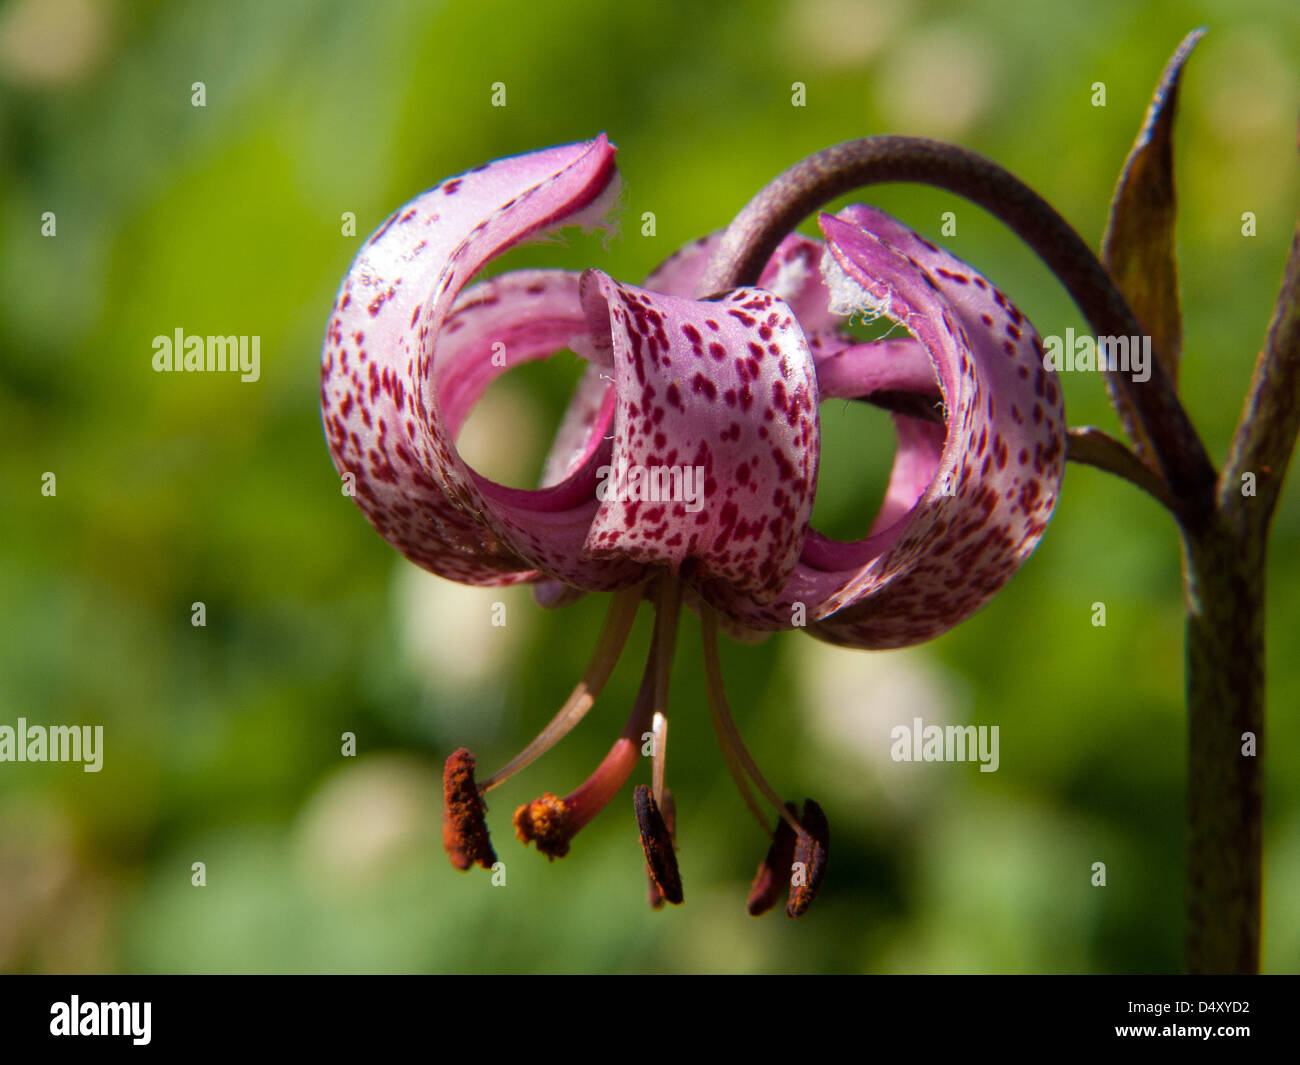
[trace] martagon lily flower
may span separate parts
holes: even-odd
[[[804,913],[822,880],[829,843],[826,816],[811,799],[799,811],[768,784],[742,742],[724,693],[717,649],[719,629],[746,641],[795,627],[847,648],[897,648],[935,638],[982,607],[1034,550],[1055,504],[1065,464],[1061,391],[1032,326],[1008,298],[981,275],[877,209],[861,205],[818,218],[825,244],[792,233],[779,244],[755,286],[700,292],[719,235],[686,246],[636,287],[597,271],[519,270],[465,287],[482,266],[507,249],[563,226],[603,227],[618,198],[615,149],[604,137],[503,159],[450,178],[401,207],[367,240],[339,289],[323,346],[320,399],[326,436],[337,471],[355,482],[354,499],[375,529],[412,562],[442,577],[473,585],[533,584],[542,606],[560,606],[589,591],[614,593],[591,663],[556,718],[516,758],[479,784],[470,752],[458,749],[446,762],[444,840],[454,866],[494,865],[482,795],[525,767],[574,727],[597,698],[618,661],[643,598],[657,614],[642,686],[625,726],[592,776],[563,798],[548,792],[515,812],[516,835],[553,859],[566,854],[575,835],[623,788],[650,739],[651,783],[634,792],[654,904],[682,901],[671,793],[664,787],[669,682],[681,606],[701,616],[710,713],[728,768],[771,845],[750,891],[749,912],[763,913],[788,886],[788,914]],[[489,383],[513,366],[569,348],[589,362],[535,491],[503,487],[473,470],[456,451],[456,435]],[[819,403],[834,398],[871,400],[891,407],[899,445],[880,512],[864,539],[837,543],[809,527],[819,466]],[[862,343],[841,331],[847,317],[860,314],[899,322],[911,337]],[[667,492],[608,489],[610,474],[638,469]],[[681,476],[702,469],[702,508],[682,499]]]

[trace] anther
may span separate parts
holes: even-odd
[[[570,841],[576,832],[566,801],[550,793],[545,793],[538,799],[520,806],[515,813],[514,822],[517,837],[525,844],[533,842],[539,851],[552,860],[566,855],[570,847]]]
[[[829,842],[829,826],[822,808],[813,800],[807,799],[804,804],[801,822],[803,830],[797,838],[791,870],[791,885],[787,906],[787,915],[793,918],[801,916],[808,908],[816,897],[825,873]]]
[[[746,911],[752,916],[758,917],[772,908],[789,881],[794,862],[797,837],[785,818],[778,818],[775,834],[766,856],[760,864],[750,890]],[[786,803],[786,809],[792,817],[797,816],[797,807],[792,803]]]
[[[635,790],[634,801],[639,830],[648,870],[663,899],[675,905],[682,903],[684,898],[672,837],[667,824],[655,801],[650,786],[638,785]]]
[[[675,803],[671,790],[665,788],[663,805],[659,808],[668,829],[670,838],[675,848],[676,842],[676,816]],[[647,901],[652,909],[661,909],[665,901],[664,896],[654,878],[647,863],[646,871],[647,881]]]
[[[486,869],[491,869],[497,859],[491,844],[485,818],[485,805],[474,779],[475,760],[467,749],[459,748],[446,760],[443,779],[444,792],[443,833],[444,845],[452,863],[459,870],[466,871],[476,862]]]

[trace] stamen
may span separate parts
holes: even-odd
[[[567,855],[571,840],[613,797],[627,781],[638,761],[644,734],[652,724],[656,691],[660,685],[658,666],[662,653],[671,656],[673,647],[663,639],[663,628],[669,624],[676,626],[676,615],[657,610],[654,636],[640,688],[632,710],[621,734],[594,773],[574,791],[562,799],[548,792],[540,798],[519,807],[514,818],[517,837],[524,843],[534,842],[539,850],[552,859]]]
[[[709,699],[710,720],[727,768],[746,806],[764,833],[770,838],[775,839],[772,829],[768,828],[766,818],[757,800],[753,794],[743,768],[727,740],[725,732],[718,718],[713,700]],[[784,825],[785,821],[778,817],[778,825]]]
[[[700,610],[706,678],[707,696],[711,718],[721,746],[730,768],[733,759],[749,776],[757,788],[794,832],[801,838],[806,834],[791,810],[787,808],[763,776],[744,745],[731,714],[723,685],[717,639],[717,612],[710,606],[702,601]],[[766,824],[733,768],[733,774],[744,797],[765,831],[769,831]]]
[[[626,644],[641,600],[644,586],[640,584],[615,593],[591,660],[582,678],[554,718],[523,751],[481,785],[480,790],[485,792],[501,783],[530,764],[556,744],[581,721],[607,682]]]
[[[498,859],[491,845],[485,818],[485,806],[474,780],[475,759],[466,748],[459,748],[446,760],[444,772],[443,840],[453,866],[465,872],[476,862],[486,869],[491,869]]]
[[[747,903],[747,912],[752,916],[758,917],[773,907],[781,893],[790,883],[795,855],[797,837],[785,819],[779,817],[772,843],[755,876]],[[786,803],[786,809],[792,816],[797,812],[794,803]]]
[[[664,783],[666,752],[667,718],[663,712],[655,710],[652,720],[652,791],[656,798],[656,803],[661,802],[664,794]]]
[[[648,870],[654,883],[663,899],[675,905],[681,904],[684,898],[672,835],[649,787],[639,784],[634,791],[634,802],[641,840]]]
[[[806,831],[800,835],[795,849],[790,892],[787,907],[787,915],[793,918],[801,916],[816,897],[825,873],[829,842],[829,827],[823,811],[815,801],[807,799],[804,804],[802,822]]]
[[[780,882],[788,875],[790,884],[787,913],[791,918],[802,915],[816,896],[825,872],[829,841],[829,828],[824,813],[814,800],[805,800],[802,823],[796,818],[794,804],[783,804],[762,775],[743,743],[729,709],[723,686],[717,643],[717,612],[706,603],[701,603],[701,618],[708,697],[712,720],[729,767],[750,809],[762,820],[738,770],[748,773],[757,788],[778,811],[781,817],[773,842],[752,886],[748,906],[750,914],[757,915],[774,905]]]
[[[667,711],[668,691],[682,597],[681,584],[666,576],[660,579],[658,591],[655,639],[657,654],[654,687],[654,712],[652,728],[652,788],[656,805],[663,805],[667,734]]]

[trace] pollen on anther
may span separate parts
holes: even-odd
[[[497,859],[491,844],[485,818],[485,805],[474,779],[475,760],[467,749],[459,748],[446,761],[443,780],[444,786],[443,835],[445,848],[453,865],[462,871],[467,870],[476,862],[485,869],[491,869]]]
[[[568,853],[573,833],[570,823],[569,813],[564,800],[550,793],[545,793],[538,799],[520,806],[513,817],[517,837],[525,844],[533,842],[539,851],[552,860]]]

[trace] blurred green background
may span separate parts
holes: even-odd
[[[629,788],[553,865],[510,838],[512,808],[544,791],[567,792],[593,768],[620,727],[641,675],[648,616],[593,714],[553,753],[492,795],[491,821],[508,884],[451,870],[440,848],[440,762],[464,743],[490,772],[546,722],[581,673],[605,610],[602,596],[547,614],[523,591],[466,590],[416,571],[381,540],[338,488],[317,413],[319,343],[335,290],[362,240],[399,204],[442,178],[495,157],[610,132],[627,185],[624,233],[606,252],[594,238],[512,252],[500,265],[596,266],[635,282],[681,243],[723,225],[769,177],[820,146],[878,131],[952,138],[1002,162],[1049,198],[1095,247],[1114,182],[1166,58],[1189,28],[1211,29],[1187,68],[1177,138],[1187,403],[1216,460],[1224,455],[1277,290],[1297,206],[1300,11],[1293,2],[920,3],[840,0],[751,4],[175,3],[15,0],[0,8],[0,457],[0,720],[104,725],[104,770],[0,762],[0,971],[1175,971],[1181,964],[1184,738],[1179,544],[1167,515],[1126,483],[1071,465],[1059,509],[1037,554],[989,608],[938,641],[903,653],[836,650],[798,633],[722,650],[731,700],[754,754],[781,792],[820,800],[834,832],[829,880],[806,919],[745,916],[746,887],[765,846],[731,786],[706,721],[696,619],[682,620],[667,776],[677,798],[685,906],[649,912]],[[1265,967],[1300,969],[1300,595],[1300,493],[1289,485],[1275,527],[1269,585]],[[866,195],[988,274],[1049,334],[1084,324],[1043,266],[982,211],[938,192],[889,185]],[[578,367],[572,355],[513,372],[491,388],[466,430],[465,451],[486,474],[529,486]],[[860,405],[826,404],[818,526],[848,536],[866,530],[892,456],[886,418]],[[1001,726],[1001,769],[889,761],[889,727],[912,718]],[[261,380],[152,372],[152,337],[174,331],[261,336]],[[1065,378],[1068,421],[1118,429],[1095,375]],[[957,211],[957,236],[939,237],[945,210]],[[488,624],[496,600],[507,602],[508,626]],[[492,83],[506,83],[507,107],[490,107]],[[341,757],[342,733],[356,733],[358,757]],[[656,212],[656,236],[641,236],[641,212]],[[1256,213],[1257,237],[1241,235],[1242,212]],[[1107,887],[1090,885],[1095,861],[1106,862]],[[1107,604],[1106,628],[1091,625],[1093,602]],[[45,471],[57,474],[57,496],[40,494]],[[193,82],[205,82],[206,107],[191,106]],[[791,106],[793,82],[806,84],[806,107]]]

